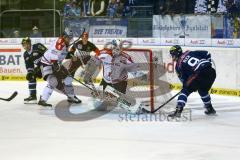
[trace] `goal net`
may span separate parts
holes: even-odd
[[[161,50],[140,49],[136,48],[132,48],[130,49],[124,49],[124,52],[128,54],[132,58],[133,62],[139,64],[140,68],[140,72],[144,74],[146,78],[143,78],[144,76],[137,77],[129,72],[128,77],[128,84],[126,94],[126,96],[136,99],[137,105],[141,104],[141,106],[147,109],[152,111],[165,102],[172,96],[170,92],[170,85],[171,84],[167,83],[166,71],[164,67],[163,57]],[[101,79],[103,74],[101,68],[98,74],[97,79]],[[83,69],[80,66],[75,76],[78,76]],[[164,110],[170,108],[165,105]],[[122,110],[120,108],[117,112]],[[81,78],[80,76],[75,78]],[[174,106],[171,103],[170,106]]]
[[[162,52],[159,50],[155,50],[153,51],[149,49],[138,49],[135,48],[131,49],[127,49],[123,51],[132,57],[130,58],[132,59],[134,63],[138,63],[140,67],[140,72],[141,72],[147,75],[147,78],[136,77],[130,74],[128,76],[128,88],[126,94],[132,97],[136,98],[137,102],[138,102],[147,109],[152,111],[165,102],[171,97],[170,90],[170,86],[168,82],[167,84],[167,79],[165,73],[166,73],[162,56]]]

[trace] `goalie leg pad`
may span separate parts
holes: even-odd
[[[99,60],[95,57],[91,57],[91,58],[88,62],[85,68],[83,76],[84,82],[87,82],[92,79],[92,77],[97,69],[97,68],[99,65],[100,64]]]

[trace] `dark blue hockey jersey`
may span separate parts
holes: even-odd
[[[207,51],[195,50],[197,51],[187,51],[182,54],[182,56],[180,56],[178,60],[175,68],[179,78],[183,84],[184,85],[186,84],[188,79],[193,75],[198,72],[199,72],[204,68],[212,65],[211,62],[211,54]]]
[[[24,57],[25,65],[28,72],[30,72],[34,70],[34,64],[37,65],[38,65],[40,59],[46,51],[47,49],[43,44],[39,43],[35,44],[34,43],[31,47],[31,48],[30,52],[26,51],[25,51],[23,55]]]

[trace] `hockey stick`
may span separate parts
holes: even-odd
[[[72,78],[74,78],[72,79],[78,82],[87,88],[92,91],[96,91],[94,89],[90,87],[86,84],[75,78],[69,74],[68,76]]]
[[[77,39],[73,42],[70,44],[68,45],[70,46],[74,44],[82,38],[84,31],[85,33],[85,28],[83,28],[83,32],[81,34],[78,38],[79,39]]]
[[[16,97],[18,93],[16,90],[9,98],[0,98],[0,100],[9,101],[10,101]]]
[[[181,91],[179,92],[172,97],[164,103],[154,110],[152,111],[147,110],[144,108],[142,108],[142,111],[146,113],[154,113],[159,110],[159,109],[163,107],[171,101],[181,93]]]

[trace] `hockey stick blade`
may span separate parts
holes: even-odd
[[[0,98],[0,100],[9,101],[10,101],[16,97],[18,93],[16,90],[9,98]]]
[[[181,91],[179,92],[172,97],[164,103],[154,110],[152,111],[150,111],[144,108],[142,108],[142,112],[145,113],[154,113],[158,111],[159,109],[163,107],[171,101],[181,93]]]

